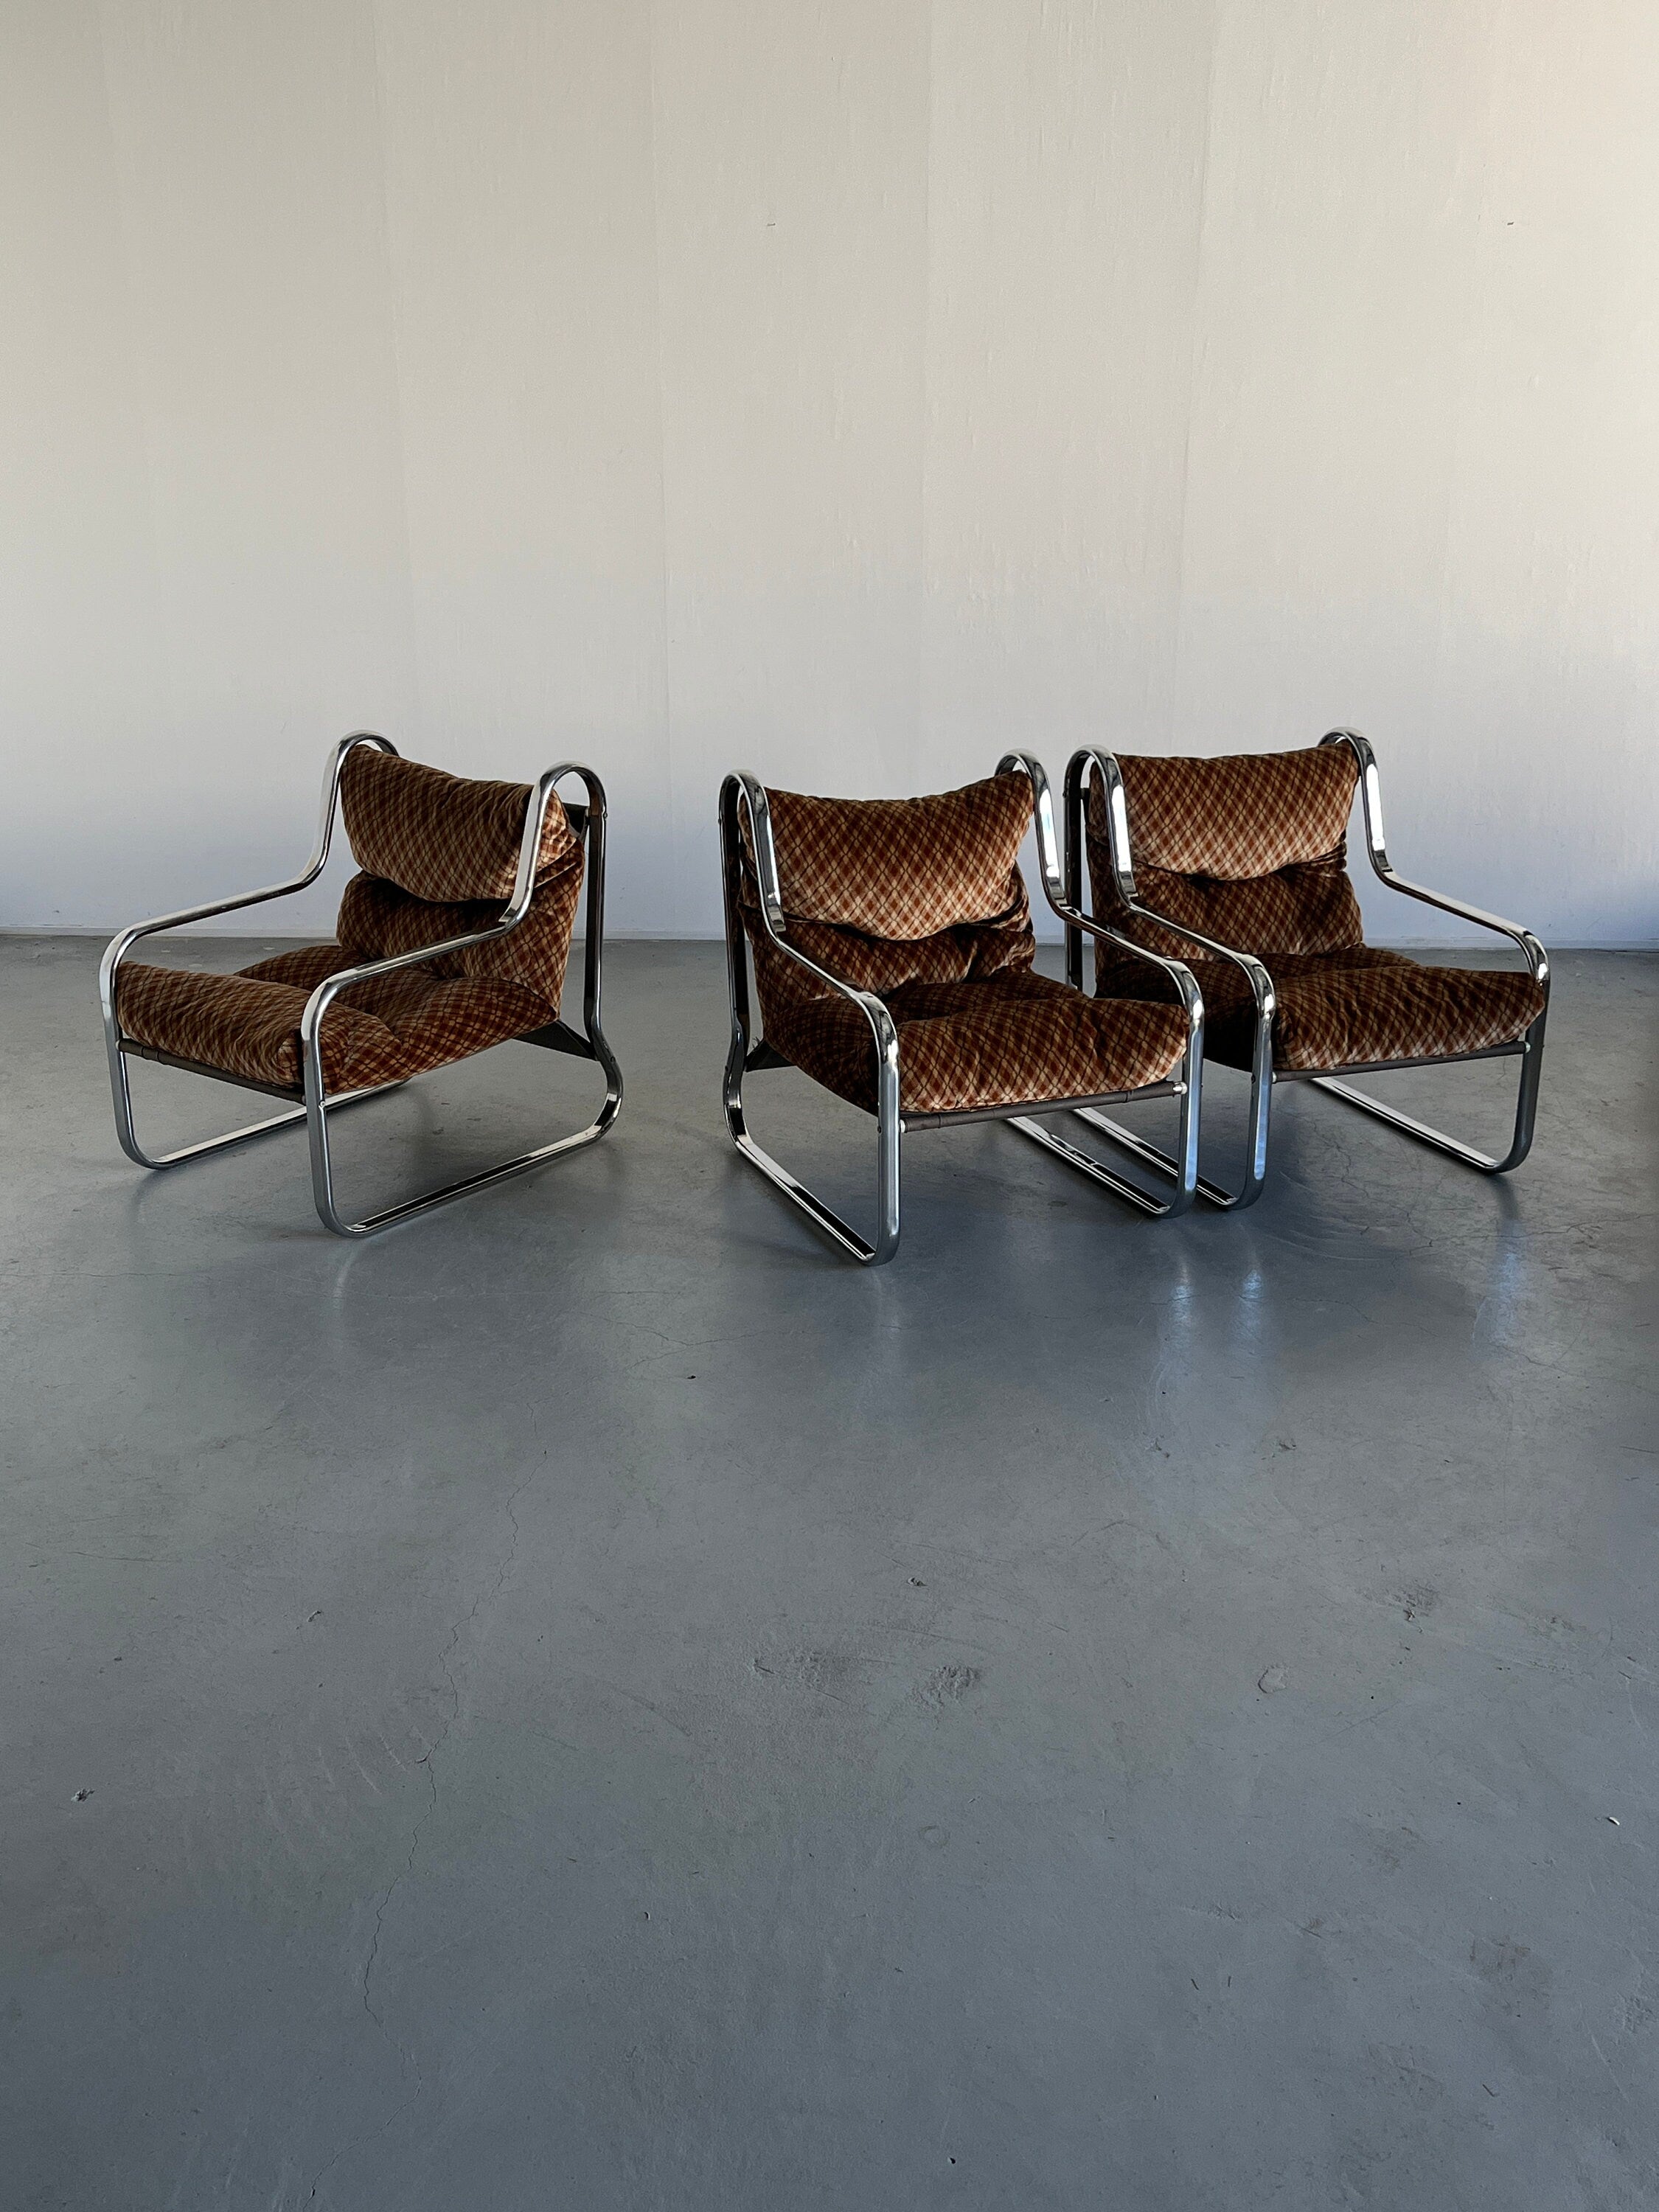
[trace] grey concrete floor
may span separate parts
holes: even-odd
[[[8,2207],[772,2212],[927,2208],[1627,2208],[1659,2202],[1653,1103],[1659,962],[1600,954],[1562,958],[1536,1152],[1510,1185],[1472,1176],[1316,1094],[1280,1094],[1274,1188],[1249,1217],[1145,1224],[1000,1127],[919,1136],[908,1149],[905,1249],[873,1276],[837,1261],[727,1148],[716,1104],[726,1019],[716,947],[613,947],[608,1020],[629,1085],[619,1128],[601,1147],[360,1248],[318,1229],[295,1137],[146,1178],[114,1146],[87,941],[5,942],[4,1842]],[[347,1187],[370,1200],[586,1118],[592,1071],[511,1046],[343,1121]],[[849,1206],[860,1200],[870,1125],[787,1073],[753,1079],[759,1133]],[[158,1142],[226,1126],[246,1097],[145,1067],[136,1083]],[[1461,1127],[1498,1133],[1509,1068],[1390,1080]],[[1216,1079],[1224,1131],[1243,1085]]]

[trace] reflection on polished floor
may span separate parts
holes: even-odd
[[[3,939],[7,1443],[0,1644],[8,1689],[5,2139],[17,2205],[717,2212],[939,2207],[1629,2208],[1659,2198],[1656,1534],[1654,1091],[1659,957],[1570,953],[1559,958],[1536,1150],[1511,1183],[1485,1182],[1298,1085],[1275,1099],[1274,1181],[1248,1216],[1146,1223],[996,1124],[918,1137],[906,1147],[904,1249],[878,1273],[842,1262],[734,1155],[718,1105],[726,1024],[720,947],[620,944],[608,950],[606,1024],[628,1079],[619,1127],[596,1149],[357,1248],[327,1237],[312,1213],[301,1137],[148,1179],[118,1155],[109,1121],[90,940]],[[345,1119],[339,1174],[367,1206],[516,1147],[598,1092],[591,1067],[508,1046]],[[845,1211],[867,1212],[872,1125],[787,1071],[750,1084],[759,1138]],[[1378,1084],[1444,1126],[1496,1136],[1514,1083],[1507,1062]],[[145,1066],[133,1079],[159,1142],[205,1133],[246,1101]],[[1211,1103],[1224,1140],[1244,1084],[1219,1072]],[[230,966],[253,954],[195,941],[174,954]]]

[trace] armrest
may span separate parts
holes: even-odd
[[[1194,1036],[1201,1036],[1204,1011],[1201,993],[1189,969],[1180,962],[1156,953],[1081,910],[1065,893],[1049,789],[1045,769],[1031,755],[1018,752],[1006,755],[999,764],[998,774],[1022,770],[1032,783],[1040,869],[1048,905],[1067,927],[1082,931],[1163,970],[1175,984]]]
[[[762,924],[769,943],[805,970],[860,1007],[870,1023],[878,1054],[896,1066],[897,1044],[896,1029],[889,1009],[879,997],[853,984],[813,959],[788,940],[777,870],[775,849],[766,792],[756,776],[738,772],[727,779],[726,789],[734,810],[740,804],[748,812],[753,844]]]
[[[590,817],[603,820],[604,797],[597,778],[580,763],[565,763],[544,773],[532,790],[526,811],[514,891],[501,917],[490,926],[402,953],[339,970],[322,981],[313,991],[302,1012],[300,1027],[301,1048],[308,1072],[314,1059],[319,1094],[322,1087],[319,1038],[321,1024],[333,998],[353,985],[504,938],[525,919],[533,896],[544,817],[558,781],[567,775],[580,775],[588,790]]]
[[[347,756],[358,745],[368,744],[394,756],[397,749],[390,741],[373,733],[359,732],[338,742],[325,767],[318,838],[310,859],[302,872],[290,881],[158,916],[124,929],[107,946],[99,969],[100,995],[106,1025],[114,1023],[114,987],[117,970],[134,944],[143,938],[293,894],[308,886],[321,872],[329,855],[341,773]]]
[[[1076,813],[1076,844],[1081,846],[1086,779],[1096,773],[1101,776],[1106,796],[1107,838],[1115,886],[1121,903],[1136,917],[1155,924],[1243,969],[1250,984],[1259,1023],[1270,1019],[1277,1005],[1271,975],[1257,958],[1148,908],[1139,897],[1129,847],[1126,799],[1121,774],[1115,757],[1095,749],[1083,749],[1074,755],[1067,770],[1067,797]],[[1080,881],[1080,855],[1077,866]]]
[[[1524,957],[1533,978],[1547,994],[1549,984],[1548,957],[1540,940],[1530,932],[1500,917],[1410,882],[1399,876],[1389,861],[1385,843],[1378,770],[1373,750],[1366,738],[1355,731],[1342,729],[1328,732],[1320,740],[1322,745],[1346,744],[1352,750],[1358,763],[1367,849],[1374,873],[1392,890],[1510,939]]]

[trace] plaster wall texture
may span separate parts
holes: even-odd
[[[1200,753],[1307,743],[1339,721],[1367,730],[1389,775],[1391,842],[1407,872],[1525,920],[1559,944],[1659,942],[1652,606],[1659,600],[1659,15],[1638,0],[5,0],[0,9],[0,721],[7,766],[0,926],[94,928],[286,873],[304,851],[325,744],[363,726],[460,772],[524,776],[573,753],[602,768],[616,807],[611,926],[621,933],[705,935],[718,927],[714,787],[732,764],[786,785],[877,795],[963,781],[1019,743],[1059,769],[1078,743]],[[331,884],[248,924],[303,931],[331,913]]]

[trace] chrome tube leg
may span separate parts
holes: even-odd
[[[1502,1157],[1493,1158],[1334,1077],[1320,1076],[1310,1079],[1313,1085],[1419,1142],[1483,1174],[1498,1175],[1512,1171],[1527,1158],[1532,1146],[1541,1073],[1545,1015],[1540,1015],[1523,1038],[1522,1066],[1510,1146]]]
[[[1238,1191],[1231,1192],[1201,1176],[1195,1176],[1195,1194],[1218,1210],[1241,1211],[1257,1201],[1265,1186],[1273,1092],[1271,1021],[1258,1024],[1251,1071],[1245,1173]],[[1177,1159],[1095,1108],[1079,1108],[1078,1115],[1155,1172],[1180,1182],[1182,1170]]]
[[[727,1127],[738,1151],[787,1198],[840,1249],[865,1266],[880,1266],[893,1259],[900,1242],[901,1153],[902,1123],[897,1110],[896,1066],[890,1087],[885,1081],[885,1068],[878,1075],[878,1104],[877,1182],[878,1227],[873,1245],[756,1142],[748,1131],[742,1095],[743,1063],[748,1049],[735,1039],[726,1067],[724,1096]]]
[[[1204,1188],[1197,1174],[1199,1135],[1201,1116],[1202,1057],[1201,1036],[1194,1041],[1182,1064],[1176,1157],[1173,1158],[1144,1144],[1094,1109],[1073,1109],[1076,1115],[1122,1143],[1127,1139],[1127,1148],[1175,1180],[1176,1187],[1172,1197],[1162,1200],[1112,1170],[1100,1159],[1079,1149],[1036,1119],[1023,1115],[1012,1118],[1009,1125],[1146,1215],[1160,1218],[1174,1218],[1189,1211],[1196,1194]]]
[[[606,1077],[606,1096],[593,1121],[577,1132],[437,1189],[353,1221],[343,1215],[335,1199],[328,1117],[338,1102],[327,1099],[321,1061],[322,1031],[328,1000],[325,984],[307,1008],[301,1035],[307,1125],[313,1201],[324,1226],[342,1237],[356,1239],[432,1210],[460,1197],[532,1170],[563,1154],[586,1147],[605,1135],[619,1113],[623,1091],[622,1073],[599,1024],[599,991],[603,921],[604,796],[591,775],[587,837],[590,873],[584,980],[584,1023],[587,1038]]]
[[[1182,938],[1243,970],[1255,1005],[1245,1170],[1237,1193],[1197,1175],[1195,1194],[1217,1209],[1241,1211],[1259,1199],[1265,1183],[1273,1087],[1272,1041],[1275,1000],[1269,974],[1258,960],[1152,913],[1139,902],[1127,845],[1127,800],[1116,758],[1093,749],[1081,749],[1071,757],[1065,781],[1065,859],[1067,902],[1075,908],[1081,905],[1089,798],[1097,775],[1103,785],[1108,843],[1116,884],[1104,886],[1091,880],[1094,901],[1114,890],[1120,909]],[[1184,1155],[1179,1159],[1095,1108],[1076,1109],[1081,1117],[1146,1167],[1182,1186]],[[1068,925],[1066,945],[1067,981],[1082,987],[1082,934]]]
[[[1311,1079],[1318,1086],[1419,1141],[1485,1174],[1509,1173],[1527,1158],[1533,1139],[1551,980],[1548,953],[1533,933],[1497,915],[1411,883],[1399,875],[1388,855],[1382,808],[1379,771],[1373,748],[1361,733],[1348,728],[1328,732],[1321,746],[1346,746],[1357,763],[1367,851],[1375,875],[1393,890],[1508,938],[1521,953],[1543,997],[1540,1012],[1522,1039],[1522,1061],[1510,1147],[1496,1159],[1329,1075]]]
[[[110,1050],[111,1078],[118,1139],[125,1155],[147,1170],[160,1170],[220,1153],[257,1137],[296,1125],[307,1117],[307,1108],[300,1104],[250,1125],[158,1155],[151,1155],[143,1148],[137,1135],[125,1053],[117,1044]],[[382,1095],[402,1085],[395,1082],[344,1094],[327,1102],[331,1114]]]
[[[740,1153],[839,1249],[864,1266],[883,1266],[895,1255],[900,1243],[902,1119],[899,1103],[899,1066],[896,1036],[890,1020],[878,1047],[877,1236],[872,1244],[754,1140],[748,1129],[742,1089],[753,1035],[747,941],[741,915],[738,806],[743,793],[740,779],[732,777],[722,790],[720,816],[725,896],[731,1041],[723,1076],[723,1105],[729,1133]]]
[[[596,1134],[604,1134],[619,1114],[623,1090],[622,1072],[601,1027],[601,996],[607,809],[603,784],[591,770],[578,769],[587,791],[586,844],[587,848],[586,913],[584,951],[583,1002],[584,1031],[607,1080],[607,1096],[594,1125]]]
[[[450,1184],[356,1220],[346,1218],[338,1209],[334,1193],[329,1121],[342,1100],[325,1097],[315,1053],[307,1053],[306,1066],[307,1104],[301,1110],[307,1121],[313,1200],[320,1220],[335,1235],[358,1239],[474,1192],[533,1170],[565,1153],[585,1147],[600,1139],[614,1121],[620,1103],[619,1084],[609,1084],[605,1101],[594,1121],[578,1132]]]

